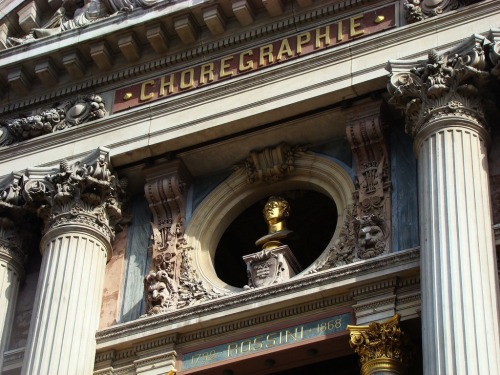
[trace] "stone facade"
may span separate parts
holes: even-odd
[[[428,375],[460,373],[500,374],[497,247],[500,243],[499,138],[495,127],[500,89],[500,1],[396,1],[228,0],[200,1],[128,0],[0,0],[0,371],[5,374],[265,374],[310,373]]]

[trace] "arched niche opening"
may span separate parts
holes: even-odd
[[[286,218],[287,228],[293,231],[293,235],[281,242],[288,245],[301,267],[305,269],[318,259],[329,243],[334,234],[337,222],[337,209],[335,203],[332,199],[321,193],[309,190],[290,190],[274,194],[285,198],[290,206],[290,216]],[[255,241],[267,233],[268,229],[262,213],[267,199],[261,199],[249,207],[234,220],[225,231],[217,246],[214,259],[215,271],[219,279],[232,286],[240,288],[247,284],[246,266],[242,258],[243,256],[260,251],[261,247],[255,245]]]
[[[329,236],[328,243],[324,246],[318,244],[318,248],[308,255],[312,257],[316,257],[316,261],[306,266],[303,272],[295,277],[307,274],[309,269],[320,259],[326,258],[329,249],[337,238],[347,213],[349,206],[353,203],[352,198],[354,187],[351,177],[343,165],[329,158],[312,153],[305,153],[295,160],[293,171],[287,175],[281,180],[274,183],[257,182],[249,183],[245,172],[241,170],[235,172],[211,192],[197,208],[187,226],[185,233],[192,267],[200,281],[220,292],[241,292],[242,281],[224,281],[217,275],[215,262],[218,246],[225,232],[236,219],[241,215],[245,216],[244,212],[260,202],[265,201],[272,195],[278,195],[284,192],[302,191],[309,192],[317,197],[323,196],[334,205],[335,209],[330,210],[335,217],[331,217],[328,221],[334,225],[334,231]],[[259,233],[255,239],[251,233],[253,250],[255,240],[267,233],[266,225],[259,211],[259,219],[251,220],[262,227],[254,232]],[[293,222],[287,220],[289,229],[295,230]],[[251,210],[260,211],[258,206]],[[304,260],[306,265],[311,260]],[[302,215],[298,214],[297,219]]]

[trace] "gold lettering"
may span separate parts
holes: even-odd
[[[141,88],[140,96],[140,100],[143,101],[149,100],[154,98],[154,93],[152,92],[146,95],[146,86],[149,85],[154,85],[155,81],[153,80],[149,80],[147,81],[142,83]]]
[[[181,72],[180,89],[184,89],[191,88],[194,84],[194,69],[188,69]],[[188,74],[188,82],[186,82],[186,77]]]
[[[307,33],[304,33],[297,35],[297,54],[299,54],[299,56],[302,52],[302,47],[308,43],[309,43],[311,38],[310,36],[310,32],[305,32]]]
[[[300,337],[298,332],[299,328],[295,328],[295,334],[292,334],[290,331],[286,330],[285,335],[285,342],[288,342],[288,337],[290,334],[290,338],[294,340],[292,341],[296,341],[303,338],[303,326],[301,326],[300,329]]]
[[[208,82],[212,82],[214,79],[214,71],[213,73],[214,67],[214,63],[208,63],[201,66],[200,75],[200,84],[204,84]]]
[[[283,39],[277,56],[277,61],[279,61],[282,59],[284,54],[285,54],[289,57],[293,57],[293,53],[289,44],[288,39]]]
[[[228,71],[225,69],[230,69],[231,67],[229,63],[227,62],[233,59],[233,56],[229,56],[222,59],[221,58],[220,68],[220,72],[219,77],[221,78],[231,76],[233,75],[233,73],[232,69]]]
[[[252,350],[251,343],[251,341],[249,340],[245,340],[247,341],[242,341],[241,343],[241,347],[240,352],[242,353],[247,352]],[[245,342],[246,343],[248,343],[246,347],[246,349],[244,349]]]
[[[270,336],[275,335],[275,333],[270,333],[272,334],[268,334],[266,338],[266,347],[268,348],[276,345],[276,339],[273,337]]]
[[[235,344],[228,344],[227,355],[227,357],[231,357],[232,356],[232,352],[234,349],[234,354],[235,356],[238,355],[238,343],[233,343]],[[234,347],[231,346],[234,345]]]
[[[342,21],[341,19],[338,23],[338,24],[337,41],[339,42],[343,40],[343,26]]]
[[[316,31],[315,44],[315,48],[321,48],[322,42],[321,44],[322,39],[325,47],[329,45],[330,45],[330,26],[325,26],[325,31],[322,35],[321,32],[321,28],[317,28]]]
[[[255,337],[253,346],[253,350],[257,350],[262,348],[263,344],[261,340],[259,339],[263,337],[264,336],[259,336]],[[257,341],[258,340],[260,341]]]
[[[160,90],[160,96],[164,96],[165,94],[165,88],[167,88],[167,94],[165,95],[171,94],[174,90],[174,76],[172,73],[169,77],[169,81],[167,82],[165,81],[165,77],[164,75],[161,79]]]
[[[239,72],[253,69],[254,62],[250,59],[246,62],[244,62],[244,57],[247,56],[251,56],[253,55],[253,51],[251,49],[240,54],[239,63]]]
[[[360,20],[363,16],[363,14],[359,14],[350,18],[350,36],[352,37],[362,35],[364,34],[364,29],[358,30],[355,29],[361,26],[361,24],[360,23],[356,23],[356,21]]]
[[[267,64],[270,64],[274,62],[273,51],[273,44],[269,44],[264,46],[260,47],[260,53],[259,66],[263,66],[266,65],[265,57],[267,57]]]

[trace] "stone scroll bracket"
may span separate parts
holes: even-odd
[[[357,236],[356,259],[367,259],[390,252],[391,236],[391,193],[390,162],[387,143],[384,137],[380,114],[380,102],[371,102],[346,110],[347,125],[346,132],[355,161],[356,171],[354,199],[356,204],[356,217],[353,222]]]

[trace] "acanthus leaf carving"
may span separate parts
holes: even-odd
[[[451,114],[470,119],[480,127],[487,129],[483,111],[481,90],[488,82],[489,73],[485,71],[487,64],[485,50],[490,43],[487,39],[478,35],[474,35],[457,47],[442,55],[433,50],[429,51],[427,61],[389,61],[389,68],[392,72],[388,87],[389,92],[392,96],[389,103],[403,110],[406,116],[406,129],[409,134],[415,137],[432,118],[437,118]]]
[[[246,172],[248,183],[253,183],[257,181],[262,181],[268,183],[276,182],[282,180],[287,173],[292,173],[295,167],[295,160],[308,150],[303,146],[291,146],[286,143],[282,143],[274,147],[268,147],[258,151],[252,151],[244,161],[234,166],[235,170],[242,170]]]
[[[443,13],[461,8],[480,1],[481,0],[406,0],[403,4],[406,13],[405,16],[406,20],[409,24],[424,20],[425,19],[436,16]]]
[[[79,97],[65,102],[65,103],[27,115],[16,118],[6,119],[0,121],[0,146],[3,146],[33,138],[46,134],[51,133],[79,125],[83,123],[105,117],[107,113],[103,99],[98,95],[93,94]]]

